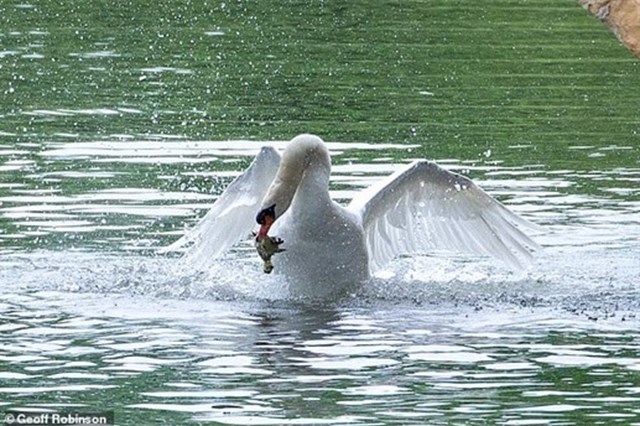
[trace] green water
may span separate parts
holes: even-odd
[[[420,1],[155,2],[149,1],[45,1],[0,1],[0,410],[63,407],[115,410],[117,424],[532,424],[638,424],[640,420],[640,342],[636,313],[640,307],[640,64],[607,29],[570,0]],[[242,170],[262,143],[287,140],[301,132],[316,133],[330,143],[334,166],[332,194],[343,201],[375,178],[414,158],[429,158],[468,175],[516,211],[550,231],[538,239],[546,248],[530,272],[514,273],[491,263],[423,257],[394,267],[395,278],[375,281],[349,299],[314,308],[289,301],[277,281],[264,282],[253,257],[239,255],[239,263],[209,277],[176,276],[174,266],[180,260],[153,255],[197,222],[231,178]]]
[[[351,2],[347,5],[330,2],[247,3],[167,2],[41,2],[30,8],[5,3],[1,20],[2,35],[3,131],[17,134],[9,140],[51,140],[56,133],[74,134],[83,141],[124,133],[143,136],[157,134],[183,135],[191,139],[287,138],[304,130],[337,140],[418,141],[430,152],[460,155],[460,150],[526,143],[540,144],[540,160],[547,160],[556,143],[628,143],[637,140],[637,110],[638,62],[602,27],[571,2],[499,1],[486,5],[463,1],[434,4],[427,2]],[[91,114],[55,117],[44,114],[24,115],[40,110],[57,110],[132,108],[141,112],[109,115]]]

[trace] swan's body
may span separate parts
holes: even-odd
[[[169,250],[194,242],[186,256],[192,267],[198,268],[206,264],[206,260],[218,256],[250,233],[256,226],[256,214],[262,226],[258,235],[264,236],[268,232],[283,239],[286,250],[274,259],[276,271],[285,275],[294,291],[304,294],[331,294],[367,280],[370,275],[398,255],[436,249],[448,249],[492,256],[519,267],[531,259],[531,251],[539,247],[519,228],[532,227],[530,223],[511,212],[468,179],[443,169],[429,161],[417,161],[357,195],[346,208],[331,200],[328,190],[331,164],[329,153],[321,139],[312,135],[300,135],[289,143],[281,158],[273,148],[264,147],[246,172],[237,178],[218,199],[211,210],[196,227],[165,250]]]

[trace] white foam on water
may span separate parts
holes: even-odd
[[[374,304],[404,304],[432,310],[458,308],[461,312],[491,310],[513,318],[525,312],[547,312],[552,309],[556,315],[581,317],[593,320],[635,321],[635,312],[640,311],[640,250],[631,246],[612,248],[607,245],[566,246],[549,244],[538,256],[535,264],[528,271],[513,271],[488,259],[438,255],[404,258],[392,263],[382,274],[357,288],[354,293],[332,300],[308,300],[298,295],[292,296],[285,278],[276,274],[267,275],[262,272],[260,259],[250,250],[237,250],[224,259],[212,261],[208,272],[195,274],[186,269],[180,258],[80,251],[9,253],[0,259],[0,287],[4,293],[25,294],[51,292],[59,303],[77,305],[79,299],[104,312],[112,301],[114,314],[127,316],[141,314],[140,303],[153,306],[158,300],[172,301],[191,304],[198,310],[199,304],[222,302],[244,303],[369,305]],[[128,314],[123,300],[137,300],[129,307],[134,311]]]

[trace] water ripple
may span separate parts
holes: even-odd
[[[498,316],[491,312],[469,310],[467,319],[441,308],[406,310],[343,306],[335,309],[277,308],[253,304],[238,312],[237,303],[168,301],[140,298],[132,301],[114,296],[113,300],[78,294],[69,299],[64,293],[45,292],[29,296],[8,294],[0,310],[0,324],[16,324],[3,332],[0,360],[6,370],[0,372],[0,392],[14,404],[36,408],[40,406],[26,398],[30,395],[68,394],[83,405],[128,381],[155,382],[153,391],[146,386],[131,394],[126,409],[187,414],[193,420],[233,424],[249,421],[277,425],[284,418],[295,418],[290,402],[297,401],[321,409],[323,414],[303,419],[303,423],[357,422],[374,414],[396,422],[423,421],[444,415],[501,412],[504,422],[559,419],[563,413],[579,411],[596,418],[619,412],[622,419],[638,404],[640,391],[630,385],[640,363],[639,335],[621,323],[604,324],[598,332],[580,330],[572,319],[573,330],[564,330],[565,323],[538,314],[524,323],[518,314]],[[573,386],[576,369],[587,372],[588,390]],[[327,414],[342,407],[353,417],[338,418]],[[575,343],[583,333],[589,333],[594,344]],[[516,401],[498,396],[504,393],[521,395]],[[556,388],[564,381],[566,390]],[[607,395],[595,393],[606,388]]]

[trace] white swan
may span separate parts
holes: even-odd
[[[467,178],[448,171],[429,161],[416,161],[357,195],[346,208],[331,200],[328,189],[331,163],[328,151],[320,137],[304,134],[296,137],[288,144],[281,157],[272,147],[263,147],[249,168],[229,185],[200,223],[179,240],[163,250],[168,252],[193,242],[192,247],[186,252],[185,259],[192,268],[199,269],[247,236],[260,224],[258,239],[269,233],[283,239],[286,251],[274,257],[275,270],[285,275],[292,289],[304,294],[330,294],[367,280],[371,274],[399,255],[426,251],[432,249],[446,249],[492,256],[518,267],[528,263],[538,245],[520,229],[535,226],[510,211]]]

